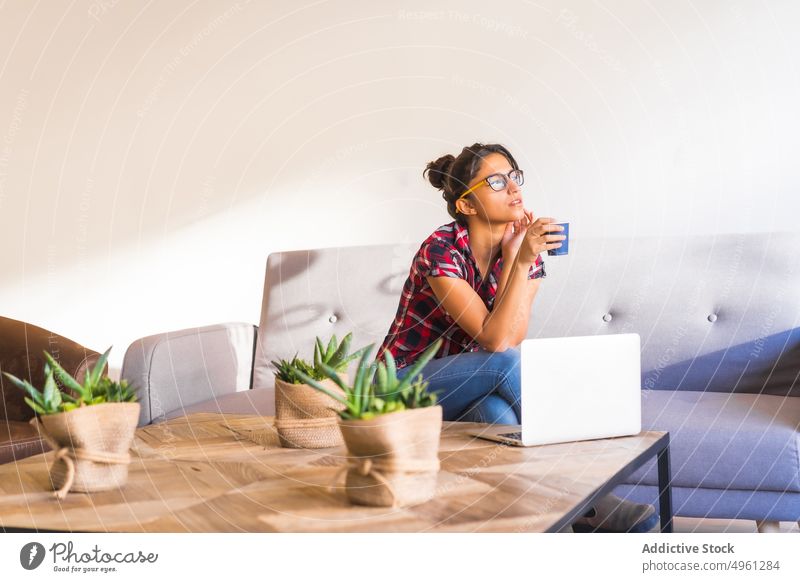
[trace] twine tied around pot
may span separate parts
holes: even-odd
[[[387,476],[385,475],[393,473],[425,473],[438,472],[440,468],[440,462],[438,458],[429,459],[395,458],[349,457],[347,463],[336,472],[329,486],[329,490],[333,490],[336,483],[344,473],[352,469],[364,477],[371,476],[386,488],[392,499],[392,507],[398,507],[398,495]]]
[[[288,419],[280,419],[276,418],[273,425],[278,429],[283,429],[315,427],[338,426],[338,419],[335,417],[322,417],[320,418]]]
[[[110,437],[125,450],[110,451],[97,447],[90,447],[80,433],[82,424],[71,426],[69,422],[60,421],[53,427],[55,434],[46,428],[44,423],[37,416],[30,421],[45,441],[55,452],[55,457],[50,469],[50,477],[54,487],[59,487],[55,492],[56,499],[64,499],[74,486],[76,490],[86,492],[107,489],[109,484],[118,484],[127,479],[128,466],[131,462],[131,457],[128,451],[131,439],[120,434],[119,430],[114,430],[112,435],[99,436],[105,443]],[[129,403],[95,405],[104,407],[105,413],[98,408],[97,414],[104,416],[104,420],[116,420],[127,415],[126,423],[133,424],[129,431],[132,436],[140,405]],[[88,468],[87,462],[108,467],[108,471],[84,473]],[[108,415],[108,406],[118,406],[125,414]],[[114,466],[124,466],[124,475],[120,475]],[[66,474],[62,473],[58,466],[62,462],[66,468]],[[69,415],[79,410],[84,413],[84,409],[78,409],[61,415]],[[78,475],[80,461],[82,474]],[[113,425],[111,429],[119,429]]]

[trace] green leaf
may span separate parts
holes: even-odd
[[[424,366],[434,357],[442,343],[442,339],[439,339],[426,350],[414,363],[406,376],[401,381],[397,388],[398,392],[401,392],[407,388],[419,373]]]
[[[52,368],[56,376],[68,389],[72,390],[82,398],[87,401],[91,399],[91,394],[67,372],[61,366],[50,354],[45,351],[44,354],[46,359]]]
[[[349,406],[349,402],[337,394],[331,391],[320,383],[302,372],[298,371],[298,375],[303,381],[305,383],[324,393],[339,402]],[[332,378],[336,383],[346,391],[346,385],[343,385],[342,381],[338,378]]]
[[[332,365],[338,369],[346,360],[350,346],[352,338],[352,333],[348,333],[344,338],[338,348],[335,352],[332,357]]]
[[[354,385],[354,399],[359,411],[363,411],[363,396],[365,391],[364,382],[365,376],[369,367],[367,363],[374,344],[371,344],[368,348],[363,350],[362,356],[357,368],[356,379]]]
[[[321,365],[322,371],[326,377],[334,381],[346,394],[351,391],[345,382],[341,377],[337,371],[331,367],[323,363]]]
[[[382,393],[386,389],[387,385],[387,370],[385,364],[381,362],[378,366],[377,370],[378,382],[378,386]]]
[[[387,348],[384,352],[384,358],[386,365],[388,378],[393,382],[397,380],[396,373],[396,363],[394,358],[390,351]]]
[[[26,380],[22,380],[8,373],[4,372],[3,374],[15,385],[29,394],[34,400],[38,401],[42,401],[42,394],[35,388]]]
[[[92,371],[91,376],[91,383],[94,387],[99,382],[101,375],[104,369],[110,352],[113,346],[111,346],[102,354],[96,363]]]
[[[370,355],[374,347],[374,343],[366,346],[360,349],[353,354],[353,356],[358,356],[362,358],[359,363],[359,367],[366,365],[366,362],[370,359]]]
[[[47,410],[54,410],[60,403],[60,396],[58,403],[55,403],[55,395],[58,391],[54,380],[52,370],[48,369],[48,373],[45,381],[45,385],[43,391],[43,401]]]
[[[374,387],[373,383],[377,368],[377,363],[373,362],[369,367],[368,372],[366,379],[366,384],[363,404],[362,409],[369,409],[370,400],[374,400],[375,395],[374,391]]]
[[[322,358],[324,350],[322,343],[319,337],[315,338],[314,357],[314,365],[317,366],[322,362]]]
[[[77,399],[68,393],[59,391],[60,394],[62,398],[62,401],[72,403],[78,403],[78,399]]]
[[[331,359],[336,349],[336,338],[335,333],[329,341],[325,355],[325,363],[330,362]]]
[[[357,370],[355,379],[353,385],[353,402],[358,412],[359,413],[363,412],[362,397],[364,389],[364,378],[366,370],[362,365]]]
[[[61,406],[62,402],[62,395],[61,391],[56,389],[53,395],[52,402],[52,409],[56,410],[57,409]]]
[[[371,350],[374,344],[370,344],[370,345],[360,349],[355,352],[344,359],[342,363],[343,365],[348,363],[351,361],[361,357],[363,353],[367,350]]]
[[[36,412],[39,414],[44,415],[48,414],[44,409],[28,397],[23,398],[27,404]]]

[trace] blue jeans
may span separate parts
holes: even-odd
[[[431,360],[421,371],[424,379],[429,382],[428,390],[438,394],[438,403],[442,406],[444,420],[466,421],[505,424],[519,424],[521,416],[520,397],[520,354],[518,348],[511,348],[503,352],[489,352],[484,350],[462,353]],[[404,377],[410,369],[410,365],[397,371],[400,378]]]

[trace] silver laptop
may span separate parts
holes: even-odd
[[[631,435],[641,433],[641,417],[640,338],[638,334],[603,335],[523,340],[521,344],[521,425],[493,425],[481,430],[468,431],[470,435],[518,446],[527,446]]]

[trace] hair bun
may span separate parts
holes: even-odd
[[[453,155],[447,154],[427,164],[426,168],[423,173],[423,176],[428,179],[431,184],[437,189],[444,190],[448,187],[448,182],[451,175],[451,171],[456,158]]]

